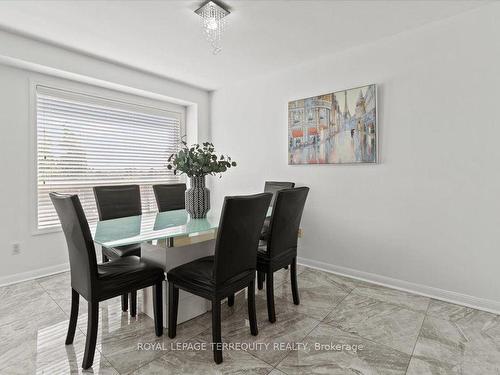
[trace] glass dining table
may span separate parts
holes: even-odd
[[[94,242],[103,247],[115,247],[133,244],[141,243],[141,258],[146,261],[162,267],[166,272],[172,268],[204,256],[212,255],[214,251],[214,241],[219,223],[220,215],[217,211],[210,211],[205,219],[191,219],[186,210],[174,210],[174,211],[147,213],[141,215],[101,221],[91,226]],[[181,291],[178,316],[178,322],[181,323],[204,313],[209,310],[210,306],[209,302],[200,297]],[[153,318],[153,301],[151,288],[145,288],[143,292],[143,304],[138,306],[139,310]],[[168,301],[166,282],[163,289],[163,325],[167,327],[166,313],[168,309]]]
[[[172,268],[204,256],[213,255],[214,249],[214,240],[216,236],[220,218],[220,213],[214,210],[209,212],[206,218],[193,220],[185,210],[174,210],[174,211],[147,213],[140,215],[100,221],[91,226],[91,230],[95,244],[105,247],[115,247],[133,244],[141,243],[141,258],[162,267],[166,272]],[[181,323],[204,313],[210,309],[210,302],[200,297],[181,291],[179,297],[179,302],[178,322]],[[151,288],[145,288],[143,292],[143,303],[138,309],[153,318],[153,301]],[[164,314],[163,325],[167,327],[166,314],[168,310],[168,304],[167,288],[164,284],[163,292]],[[271,207],[267,213],[268,218],[272,213]],[[301,237],[300,229],[297,236]]]
[[[205,219],[191,219],[186,210],[173,210],[171,211],[146,213],[142,215],[126,217],[102,221],[97,222],[95,225],[91,226],[94,242],[104,247],[114,247],[146,242],[158,241],[157,243],[164,244],[168,247],[177,247],[189,245],[214,239],[219,224],[220,216],[219,212],[215,211],[210,211]],[[267,217],[271,216],[272,208],[268,208]]]
[[[141,243],[141,258],[162,267],[166,272],[172,268],[204,256],[213,255],[214,249],[214,240],[216,236],[220,218],[220,213],[214,210],[209,212],[205,219],[191,219],[186,210],[174,210],[174,211],[147,213],[140,215],[102,221],[90,226],[94,242],[103,247],[115,247],[133,244]],[[209,310],[210,304],[206,299],[180,291],[179,300],[178,322],[181,323],[204,313]],[[153,318],[153,304],[151,287],[143,290],[143,305],[138,307],[146,314]],[[167,323],[166,314],[168,307],[167,288],[165,284],[163,289],[164,317],[163,321],[165,328]],[[266,215],[271,216],[271,207]]]
[[[210,212],[205,219],[191,219],[186,210],[172,210],[174,211],[146,213],[142,215],[126,217],[115,219],[100,221],[93,227],[93,236],[94,242],[104,247],[114,247],[147,242],[157,241],[160,243],[165,243],[167,247],[176,247],[183,246],[213,239],[219,224],[219,212]]]

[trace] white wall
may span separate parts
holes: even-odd
[[[213,190],[217,206],[226,192],[261,192],[265,180],[289,180],[311,188],[302,224],[305,235],[301,243],[300,256],[312,264],[421,292],[500,311],[500,250],[499,246],[500,176],[498,172],[500,160],[500,117],[498,112],[500,85],[500,49],[499,34],[500,4],[496,3],[408,33],[404,33],[321,60],[285,70],[279,73],[228,86],[215,92],[212,97],[212,139],[217,148],[226,152],[239,162],[239,166],[214,183]],[[362,165],[287,166],[287,101],[362,85],[378,83],[380,165]]]
[[[157,76],[152,75],[40,42],[0,31],[0,163],[1,167],[0,198],[0,246],[2,257],[0,264],[0,284],[11,282],[64,269],[68,261],[67,249],[61,232],[41,235],[32,235],[33,210],[30,195],[36,183],[30,170],[33,163],[30,147],[31,137],[30,124],[30,79],[52,76],[63,78],[138,95],[147,95],[153,99],[173,102],[187,107],[187,130],[190,141],[209,139],[209,94],[205,91]],[[15,256],[11,254],[11,246],[12,242],[19,242],[21,246],[21,253]]]

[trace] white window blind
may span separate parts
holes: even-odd
[[[37,85],[36,96],[37,148],[37,219],[38,229],[45,229],[59,226],[59,221],[49,197],[50,192],[78,194],[87,217],[89,221],[97,220],[98,216],[92,188],[99,185],[117,185],[140,184],[143,212],[150,212],[157,209],[152,188],[152,184],[177,182],[181,179],[166,168],[169,155],[178,151],[181,129],[181,114],[167,111],[53,89]]]

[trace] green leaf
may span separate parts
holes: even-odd
[[[177,154],[170,155],[168,159],[167,170],[174,170],[174,174],[185,174],[189,177],[195,176],[214,175],[219,175],[219,176],[229,168],[236,165],[229,156],[223,154],[219,156],[215,153],[215,149],[212,143],[208,142],[204,142],[200,144],[194,144],[189,147],[183,139],[180,143],[180,148]]]

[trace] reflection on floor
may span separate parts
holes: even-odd
[[[143,313],[134,318],[121,311],[119,297],[101,304],[98,342],[94,365],[89,373],[100,374],[301,374],[500,374],[500,316],[391,289],[300,266],[299,284],[301,304],[296,307],[292,302],[288,271],[282,270],[277,273],[275,283],[277,322],[271,325],[267,320],[265,294],[258,290],[257,301],[259,336],[250,336],[244,294],[238,294],[234,307],[223,306],[222,340],[233,348],[224,352],[224,361],[220,366],[213,363],[210,345],[211,333],[211,318],[209,313],[180,325],[176,339],[171,341],[166,334],[158,339],[154,334],[153,321]],[[0,374],[66,374],[81,373],[86,327],[86,305],[83,300],[74,345],[64,346],[70,303],[70,280],[68,272],[0,288]],[[139,312],[142,302],[139,298]]]

